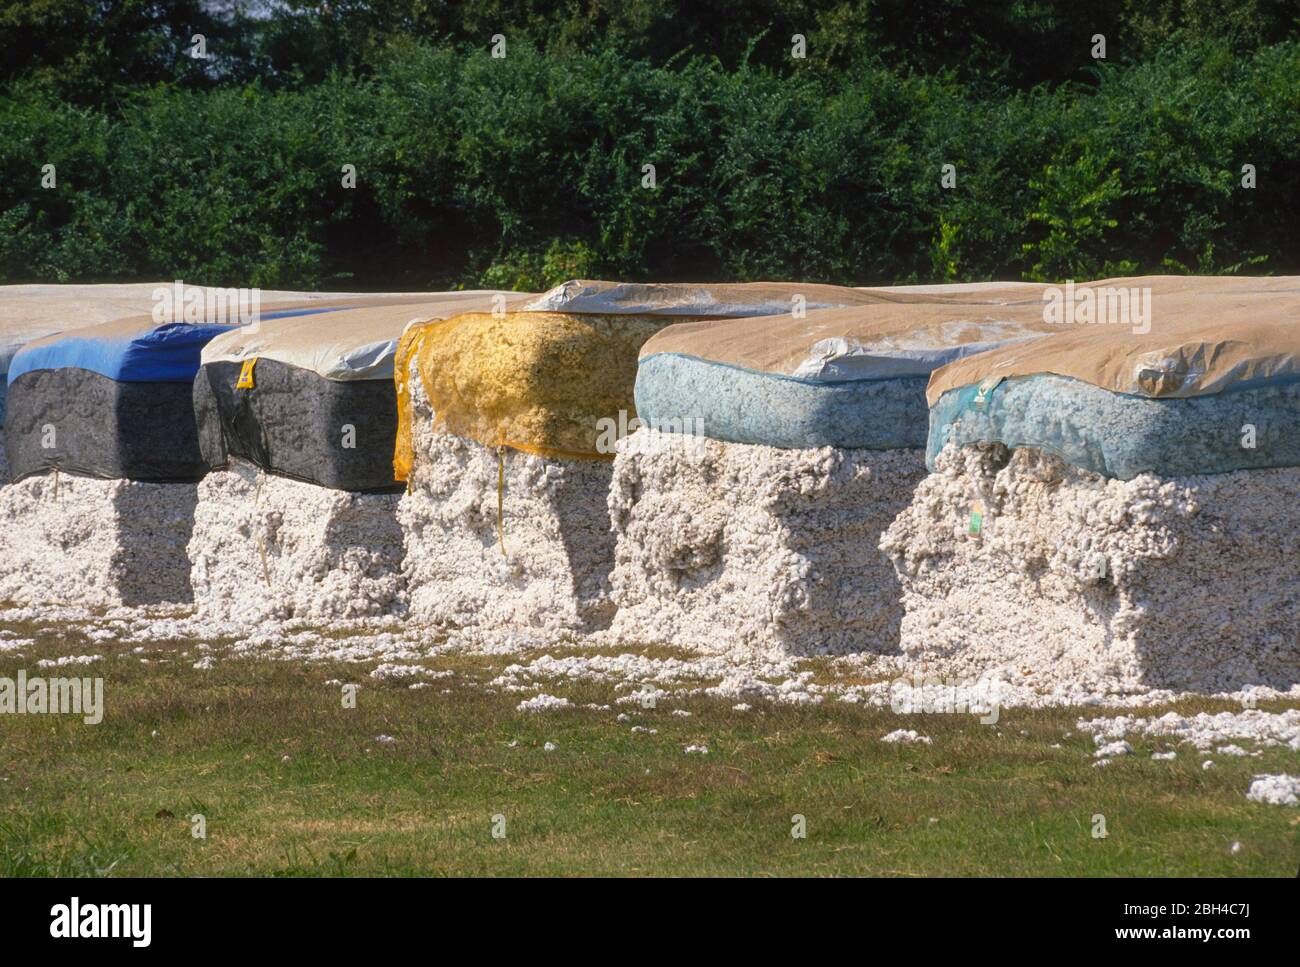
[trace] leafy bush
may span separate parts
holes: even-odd
[[[16,84],[0,97],[0,281],[177,278],[223,284],[406,288],[488,285],[535,290],[574,275],[629,278],[801,278],[848,283],[1005,278],[1087,278],[1122,272],[1299,271],[1293,228],[1300,220],[1300,42],[1286,41],[1241,56],[1227,41],[1166,50],[1146,63],[1092,67],[1086,82],[1014,92],[987,90],[952,73],[907,74],[873,63],[840,73],[786,70],[700,57],[656,66],[612,49],[587,54],[541,51],[513,42],[506,58],[409,42],[391,47],[371,76],[330,74],[314,84],[278,88],[254,84],[121,90],[113,109],[75,106],[35,84]],[[42,165],[57,169],[57,188],[41,188]],[[1242,187],[1243,165],[1254,165],[1257,188]],[[355,166],[356,187],[342,185],[345,165]],[[940,180],[946,164],[956,175],[950,188]]]

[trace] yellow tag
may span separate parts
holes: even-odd
[[[256,360],[256,356],[244,361],[236,384],[236,388],[241,389],[249,389],[254,388],[254,367]]]

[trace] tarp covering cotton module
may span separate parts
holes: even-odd
[[[826,446],[874,449],[918,448],[924,446],[928,427],[925,387],[931,371],[949,361],[1006,344],[1041,338],[1057,328],[1043,320],[1042,286],[1012,283],[863,289],[861,304],[811,310],[799,318],[787,312],[753,319],[680,323],[657,332],[641,349],[635,389],[637,417],[656,429],[697,434],[724,441],[798,449]]]
[[[1139,397],[1190,395],[1268,377],[1272,396],[1300,393],[1300,387],[1282,389],[1295,360],[1296,280],[1157,276],[1054,286],[1022,283],[900,287],[862,291],[893,296],[897,302],[808,312],[803,320],[784,315],[738,322],[680,324],[663,330],[642,347],[635,394],[640,418],[673,430],[678,424],[720,440],[794,448],[830,445],[857,448],[930,447],[931,458],[948,438],[947,426],[961,416],[959,438],[1057,448],[1062,433],[1075,435],[1076,463],[1112,475],[1131,476],[1136,466],[1155,469],[1191,438],[1167,423],[1179,408],[1155,405]],[[1030,405],[1027,393],[1042,395],[1046,373],[1076,384],[1073,393],[1054,392],[1054,401],[1086,391],[1105,399],[1105,406],[1079,399],[1066,407]],[[970,405],[988,377],[1010,380],[985,408]],[[1212,433],[1220,449],[1231,443],[1230,420],[1219,420]],[[1110,471],[1099,453],[1108,448],[1116,453]],[[1133,399],[1146,404],[1144,417],[1131,410]],[[1169,442],[1158,447],[1144,426]]]
[[[31,284],[0,286],[0,421],[3,416],[3,405],[9,362],[23,345],[54,333],[106,323],[114,320],[151,314],[159,292],[175,293],[175,282],[115,284]],[[338,301],[365,297],[361,294],[337,293],[310,293],[275,290],[259,290],[262,306],[297,304],[321,300]],[[206,304],[209,292],[239,292],[186,285],[183,291],[203,297]]]
[[[1150,293],[1148,317],[1138,326],[1094,323],[1069,327],[1045,340],[1008,347],[954,362],[935,372],[928,389],[932,420],[927,452],[931,465],[947,444],[994,443],[1045,450],[1078,467],[1108,477],[1128,480],[1148,471],[1165,477],[1300,465],[1300,289],[1300,278],[1155,277],[1103,281],[1076,288]]]
[[[495,290],[428,293],[416,300],[317,315],[266,319],[258,326],[231,330],[212,340],[203,350],[201,368],[193,383],[193,400],[204,463],[212,469],[224,467],[233,455],[268,472],[328,488],[356,492],[380,492],[401,489],[393,477],[392,461],[397,425],[397,398],[393,364],[401,334],[410,323],[425,323],[463,312],[492,312],[522,294]]]
[[[55,469],[93,477],[164,482],[195,481],[206,471],[199,449],[192,400],[192,385],[204,344],[235,326],[203,323],[155,322],[152,315],[139,315],[81,328],[72,328],[28,343],[16,352],[9,366],[5,436],[14,480]],[[311,315],[386,298],[364,296],[334,300],[310,297],[286,303],[263,301],[262,319],[286,315]]]

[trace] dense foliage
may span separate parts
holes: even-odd
[[[0,281],[180,279],[283,286],[429,287],[481,283],[533,289],[576,275],[634,278],[802,278],[840,282],[1088,277],[1131,272],[1300,272],[1292,231],[1300,221],[1300,39],[1288,4],[1113,0],[1079,5],[762,0],[709,5],[711,19],[670,0],[368,4],[336,1],[328,14],[289,7],[259,22],[216,17],[208,4],[39,0],[0,11]],[[1106,60],[1090,57],[1091,35],[1109,30]],[[791,58],[790,33],[807,35],[807,59]],[[210,59],[189,57],[193,34],[204,32]],[[506,35],[506,57],[490,56],[491,34]],[[1243,187],[1243,165],[1254,165],[1256,188]],[[345,165],[356,166],[356,187],[343,187]]]

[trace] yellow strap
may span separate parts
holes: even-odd
[[[506,548],[504,542],[503,517],[503,503],[505,483],[504,478],[504,447],[498,445],[497,449],[498,461],[498,528],[501,551],[503,556],[507,556]]]
[[[269,588],[271,584],[269,569],[265,547],[264,537],[259,535],[257,541],[257,545],[261,560],[264,578],[266,584]]]

